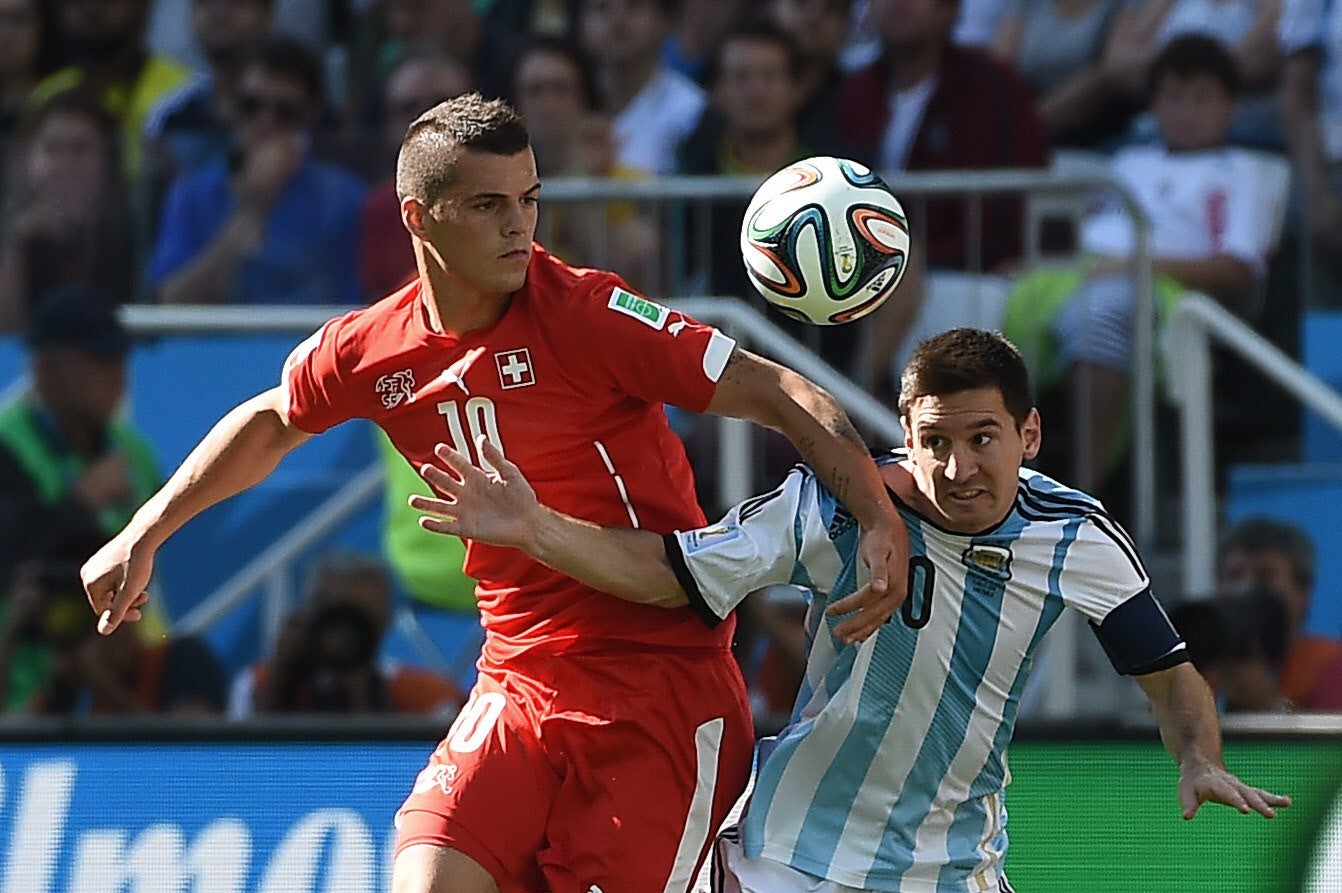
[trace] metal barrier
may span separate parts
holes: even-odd
[[[1342,432],[1342,396],[1210,298],[1199,294],[1186,295],[1175,309],[1164,347],[1170,374],[1171,397],[1179,407],[1183,477],[1182,506],[1183,583],[1186,592],[1199,595],[1214,591],[1217,520],[1214,467],[1211,340],[1215,339],[1233,351]]]

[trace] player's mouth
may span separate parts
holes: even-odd
[[[501,255],[500,259],[508,261],[520,260],[529,258],[530,252],[529,248],[524,247],[509,251]]]
[[[949,499],[958,503],[967,503],[979,498],[988,496],[988,491],[983,488],[969,488],[964,490],[952,491],[948,494]]]

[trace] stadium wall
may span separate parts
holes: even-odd
[[[151,739],[130,725],[75,730],[63,725],[0,743],[0,892],[9,893],[372,893],[388,889],[393,815],[442,730],[383,721],[365,726],[347,721],[322,729],[305,722],[195,729],[188,740],[171,740],[161,726]],[[1271,821],[1206,806],[1193,823],[1180,820],[1173,766],[1153,736],[1122,740],[1067,737],[1020,740],[1011,748],[1012,781],[1007,794],[1011,848],[1008,870],[1014,886],[1025,893],[1128,893],[1139,889],[1147,893],[1275,893],[1342,890],[1342,740],[1301,736],[1231,740],[1226,744],[1229,767],[1257,785],[1290,794],[1296,803]]]

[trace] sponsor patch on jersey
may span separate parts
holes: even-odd
[[[670,312],[668,308],[647,299],[638,296],[617,286],[613,290],[611,297],[608,303],[608,308],[632,317],[657,330],[661,330],[665,325]]]
[[[994,579],[1005,582],[1011,579],[1011,568],[1012,554],[1009,548],[982,544],[968,546],[961,555],[962,563],[971,570],[975,570],[986,574]]]
[[[720,524],[692,531],[686,536],[683,542],[684,551],[687,555],[737,539],[741,534],[740,527]]]

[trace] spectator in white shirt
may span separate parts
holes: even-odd
[[[1272,236],[1270,205],[1277,197],[1266,194],[1267,179],[1259,175],[1261,155],[1226,145],[1226,139],[1236,108],[1239,80],[1233,56],[1214,38],[1190,35],[1173,40],[1151,66],[1152,105],[1164,145],[1126,148],[1112,158],[1112,171],[1135,197],[1149,219],[1157,300],[1163,311],[1186,289],[1207,293],[1233,308],[1242,305],[1265,266]],[[1082,424],[1074,453],[1086,459],[1077,470],[1093,487],[1102,484],[1126,446],[1126,411],[1136,287],[1131,261],[1134,238],[1131,219],[1115,205],[1099,210],[1082,224],[1081,245],[1091,260],[1084,269],[1036,272],[1018,284],[1008,310],[1007,335],[1027,343],[1042,387],[1066,381]]]
[[[618,166],[649,174],[666,174],[675,170],[677,150],[699,120],[707,101],[704,91],[688,77],[666,66],[660,53],[679,5],[677,0],[585,0],[579,20],[582,45],[596,63],[598,84],[606,109],[612,116]]]

